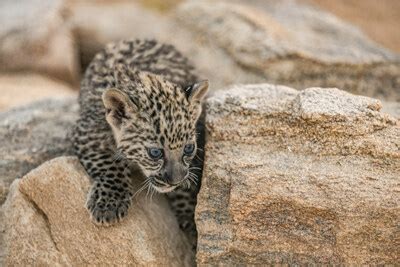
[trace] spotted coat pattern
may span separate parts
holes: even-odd
[[[93,181],[86,204],[92,219],[96,224],[107,225],[117,222],[126,216],[134,195],[146,190],[166,192],[172,208],[177,216],[180,226],[188,235],[195,245],[197,235],[194,223],[194,209],[200,181],[204,141],[202,119],[198,120],[201,113],[201,97],[196,97],[196,89],[199,81],[187,59],[172,46],[158,43],[152,40],[127,40],[108,45],[104,50],[98,53],[88,67],[82,80],[79,100],[80,104],[80,116],[74,131],[74,146],[76,154]],[[148,148],[159,147],[163,152],[162,158],[156,159],[150,157]],[[188,144],[194,145],[194,153],[187,155],[181,151]],[[135,189],[132,180],[143,179],[143,186]],[[168,170],[174,174],[181,174],[180,180],[176,181],[167,175]]]

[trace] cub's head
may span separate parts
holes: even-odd
[[[190,164],[196,154],[197,142],[196,123],[201,113],[201,102],[208,90],[208,81],[203,81],[190,85],[185,88],[167,81],[161,77],[153,74],[143,73],[135,73],[117,70],[115,76],[117,82],[115,88],[107,89],[102,96],[106,112],[106,119],[113,131],[115,141],[119,151],[125,159],[138,166],[147,179],[148,184],[159,192],[170,192],[180,185],[194,179],[194,175],[191,171]]]

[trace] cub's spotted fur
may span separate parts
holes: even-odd
[[[198,122],[201,112],[201,102],[208,89],[208,81],[199,82],[186,58],[179,53],[174,47],[148,40],[129,40],[109,45],[93,59],[87,70],[81,84],[80,99],[80,115],[74,134],[74,145],[77,156],[93,180],[93,184],[87,199],[87,207],[94,222],[100,224],[110,224],[121,220],[127,213],[134,195],[140,189],[133,186],[132,178],[143,177],[144,185],[141,189],[152,190],[168,194],[172,207],[176,214],[181,228],[191,235],[193,241],[196,235],[193,219],[196,202],[197,184],[201,175],[202,143],[202,128]]]

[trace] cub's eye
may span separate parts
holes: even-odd
[[[159,159],[161,158],[163,154],[163,150],[158,148],[149,148],[148,151],[148,155],[153,159]]]
[[[187,144],[186,146],[185,144],[184,150],[184,154],[186,155],[190,155],[194,152],[194,148],[195,148],[194,144]]]

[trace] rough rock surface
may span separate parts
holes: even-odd
[[[5,249],[5,266],[53,266],[57,265],[66,266],[99,266],[125,266],[129,265],[142,266],[189,266],[191,258],[191,247],[180,230],[175,218],[166,201],[162,195],[154,196],[151,200],[144,194],[138,195],[127,218],[119,224],[109,227],[102,227],[94,225],[90,220],[89,215],[84,206],[89,185],[89,178],[76,157],[60,157],[47,162],[12,184],[10,194],[3,207],[6,222],[4,239]]]
[[[20,178],[32,169],[44,162],[57,156],[69,154],[71,146],[67,135],[71,128],[77,117],[78,106],[76,98],[68,98],[61,100],[44,100],[26,106],[0,113],[0,154],[0,205],[4,202],[9,186],[14,179]]]
[[[363,265],[398,264],[400,260],[400,235],[399,231],[400,211],[400,121],[380,111],[381,105],[378,100],[354,95],[335,89],[310,88],[300,92],[287,87],[261,84],[234,87],[228,90],[215,93],[207,102],[207,142],[204,174],[196,212],[196,219],[199,235],[197,260],[200,265],[217,264],[308,264]]]
[[[328,87],[338,87],[357,94],[372,96],[393,101],[400,101],[400,57],[380,47],[365,36],[357,29],[332,15],[321,10],[289,0],[279,1],[269,0],[265,1],[252,0],[248,1],[221,1],[217,3],[213,1],[186,1],[178,8],[176,18],[193,33],[197,33],[197,38],[207,39],[216,46],[223,50],[238,64],[260,76],[267,82],[287,85],[299,89],[315,86]]]
[[[77,94],[77,92],[72,90],[67,84],[58,82],[40,75],[29,73],[23,74],[0,74],[0,84],[1,88],[0,101],[0,111],[1,111],[23,105],[46,98],[64,99],[66,97],[71,97]]]
[[[66,14],[63,0],[1,0],[0,5],[0,71],[36,71],[73,84],[77,84],[79,77],[79,72],[77,55],[70,26],[66,21]]]

